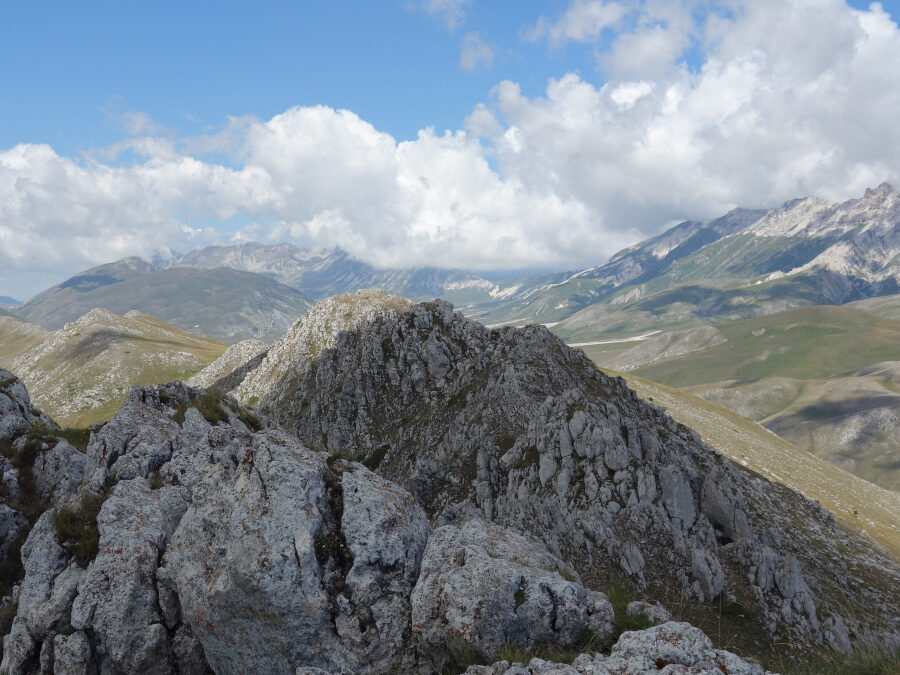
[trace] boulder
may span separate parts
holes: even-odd
[[[612,607],[604,594],[584,588],[577,581],[573,569],[533,539],[483,520],[470,520],[461,526],[445,525],[435,530],[426,548],[421,575],[412,595],[412,627],[421,637],[422,646],[440,668],[448,660],[462,661],[473,651],[495,659],[506,644],[527,649],[546,644],[570,645],[588,637],[601,640],[610,634],[614,617]]]

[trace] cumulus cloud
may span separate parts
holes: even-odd
[[[437,18],[445,23],[448,29],[452,31],[461,26],[465,20],[465,8],[472,0],[421,0],[416,7],[420,8],[433,17]]]
[[[460,58],[460,67],[471,72],[481,65],[489,69],[493,63],[494,55],[494,51],[492,47],[484,41],[478,33],[469,32],[465,35],[462,42],[462,46]]]
[[[853,197],[885,179],[900,185],[900,86],[900,30],[878,4],[859,12],[836,0],[818,2],[755,0],[708,18],[699,34],[706,57],[695,69],[675,62],[649,73],[612,75],[600,85],[571,72],[551,81],[541,96],[526,96],[514,81],[498,83],[489,100],[475,106],[462,130],[440,134],[425,128],[413,139],[400,142],[349,111],[320,106],[293,108],[270,119],[234,118],[220,134],[184,139],[137,134],[103,156],[66,158],[44,145],[21,145],[0,152],[0,271],[28,271],[33,284],[53,273],[57,280],[84,267],[134,254],[147,256],[169,247],[183,250],[213,242],[286,240],[316,248],[337,245],[374,264],[388,266],[433,264],[482,269],[545,265],[568,269],[599,263],[615,251],[680,219],[716,217],[734,206],[768,206],[810,193],[833,199]],[[227,220],[250,224],[226,233],[209,224]],[[638,33],[650,26],[634,19],[622,34]],[[12,296],[38,290],[7,287]]]
[[[627,9],[623,4],[601,0],[575,0],[558,20],[552,22],[541,15],[536,25],[524,31],[524,37],[531,42],[546,38],[551,44],[558,45],[566,41],[589,42],[597,40],[605,29],[616,27],[627,13]]]

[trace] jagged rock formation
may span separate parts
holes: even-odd
[[[76,491],[82,479],[85,465],[84,455],[65,440],[54,435],[60,430],[49,417],[33,406],[24,384],[9,371],[0,370],[0,563],[4,562],[14,548],[14,555],[18,555],[18,548],[34,520],[45,506],[62,502]],[[16,579],[2,579],[4,586]]]
[[[418,304],[402,315],[388,310],[382,297],[378,317],[360,330],[340,332],[318,358],[280,364],[272,348],[259,408],[315,449],[344,451],[410,490],[437,525],[475,510],[484,518],[538,537],[554,555],[572,563],[589,586],[602,588],[618,577],[663,593],[673,590],[693,598],[698,605],[722,597],[752,606],[764,631],[803,643],[826,642],[844,651],[849,648],[849,629],[898,621],[900,568],[867,542],[843,532],[821,506],[735,466],[652,405],[642,401],[620,379],[604,377],[582,353],[567,347],[542,327],[490,330],[457,314],[444,302]],[[853,615],[842,616],[839,609],[851,597],[865,597],[869,608],[854,604]],[[313,325],[314,311],[302,328],[308,335],[329,334],[327,327]]]
[[[304,316],[297,320],[285,336],[272,347],[256,368],[247,372],[239,384],[224,391],[231,391],[237,400],[244,404],[253,405],[271,395],[273,385],[286,377],[297,377],[306,372],[323,351],[334,347],[341,331],[361,329],[385,317],[406,311],[413,306],[413,302],[404,298],[392,296],[379,289],[368,289],[327,299],[319,303]]]
[[[676,600],[702,615],[713,599],[747,606],[756,618],[743,626],[791,639],[799,651],[823,643],[846,651],[852,634],[878,622],[896,631],[898,565],[839,529],[820,506],[729,463],[695,436],[541,328],[489,330],[454,313],[447,303],[415,304],[383,294],[360,293],[330,301],[304,321],[250,373],[263,396],[256,414],[219,393],[174,384],[133,388],[114,420],[92,429],[77,499],[69,495],[40,516],[21,549],[25,575],[12,593],[16,616],[3,643],[2,672],[153,672],[429,673],[497,659],[505,648],[529,650],[548,644],[575,650],[613,637],[614,609],[606,593],[616,581],[628,584],[648,600]],[[665,608],[648,602],[620,609],[647,615],[656,628],[621,635],[609,654],[580,655],[572,667],[535,663],[517,672],[632,673],[652,666],[759,674],[762,669],[714,647],[701,631],[670,620]],[[67,526],[74,508],[81,532],[96,536],[93,550]],[[514,666],[501,662],[485,672],[505,672]]]
[[[571,568],[528,539],[488,524],[446,526],[433,536],[424,512],[409,493],[360,465],[311,451],[277,428],[250,430],[261,425],[230,401],[177,384],[135,388],[114,420],[95,431],[89,444],[81,496],[103,499],[96,520],[98,539],[95,557],[81,558],[59,540],[56,508],[41,515],[21,552],[26,575],[16,592],[18,611],[4,643],[2,671],[207,673],[211,672],[289,672],[300,666],[331,672],[428,672],[447,663],[447,652],[421,617],[434,617],[436,627],[461,618],[430,592],[431,585],[453,583],[441,568],[446,555],[473,553],[473,547],[507,560],[502,573],[517,576],[506,606],[509,615],[501,625],[493,614],[479,610],[488,596],[497,600],[504,591],[487,584],[467,591],[471,611],[464,619],[473,636],[499,631],[511,642],[527,648],[535,640],[573,641],[575,631],[589,630],[608,633],[612,614],[604,595],[562,578],[556,570],[571,574]],[[492,541],[472,541],[487,532]],[[518,589],[525,595],[516,607]]]

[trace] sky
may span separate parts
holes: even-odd
[[[339,246],[374,265],[396,267],[431,265],[479,270],[576,269],[600,263],[615,252],[685,219],[710,219],[737,207],[769,207],[807,194],[842,201],[886,180],[900,186],[900,4],[810,0],[429,0],[142,3],[4,0],[0,5],[0,294],[23,299],[85,268],[134,254],[150,258],[213,244],[286,241],[313,248]]]

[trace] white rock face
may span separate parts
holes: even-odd
[[[211,424],[190,402],[203,406],[203,392],[174,383],[156,388],[134,388],[116,418],[92,436],[82,491],[102,495],[111,478],[117,479],[98,515],[99,553],[82,568],[56,541],[51,510],[41,517],[22,550],[27,574],[18,594],[18,612],[4,646],[3,672],[28,673],[35,659],[52,663],[57,672],[223,673],[234,672],[290,672],[299,667],[321,668],[327,672],[414,672],[416,657],[410,622],[410,598],[431,529],[424,513],[409,493],[358,464],[339,460],[330,467],[324,454],[310,451],[277,428],[251,433],[241,421],[233,403],[219,403],[218,424]],[[183,410],[182,424],[171,418]]]

